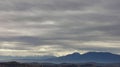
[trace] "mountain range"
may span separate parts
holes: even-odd
[[[52,56],[48,56],[38,57],[40,56],[34,57],[1,57],[5,59],[6,58],[7,59],[6,62],[9,58],[9,61],[13,61],[24,62],[32,62],[47,63],[85,63],[89,62],[104,63],[120,63],[120,55],[114,54],[107,52],[90,52],[83,54],[81,54],[76,52],[74,53],[63,56],[58,57]]]
[[[57,57],[53,58],[46,59],[45,61],[50,62],[55,62],[58,63],[56,62],[61,63],[83,63],[90,62],[103,63],[120,63],[120,55],[114,54],[107,52],[90,52],[83,54],[82,54],[75,52],[76,53],[66,55],[66,56]]]

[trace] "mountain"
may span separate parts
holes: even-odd
[[[94,63],[92,62],[99,63],[120,63],[120,55],[114,54],[107,52],[90,52],[83,54],[82,54],[75,52],[76,53],[66,55],[66,56],[57,57],[53,56],[37,56],[23,57],[13,57],[5,56],[7,57],[3,56],[0,56],[0,62],[3,61],[11,61],[26,62],[32,62],[47,63],[88,63],[86,62]]]
[[[76,52],[76,53],[71,54],[64,56],[53,58],[48,59],[44,61],[50,62],[63,63],[83,63],[86,62],[84,63],[89,62],[104,63],[120,63],[120,55],[113,54],[108,52],[89,52],[84,54],[80,54]]]

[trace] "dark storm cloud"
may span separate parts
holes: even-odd
[[[120,1],[118,0],[19,0],[3,0],[5,1],[0,0],[0,42],[2,46],[0,46],[0,49],[19,50],[26,50],[27,52],[31,52],[32,55],[34,53],[30,50],[35,50],[33,52],[40,53],[44,52],[53,53],[60,52],[61,54],[62,50],[66,50],[69,53],[70,50],[74,50],[93,51],[107,51],[117,53],[119,53],[119,50],[120,46],[118,45],[120,40],[120,31],[119,33],[120,25],[120,14],[119,16],[120,10],[119,11],[120,7],[119,8]],[[42,49],[42,45],[44,48],[48,48],[46,49]],[[100,45],[100,44],[104,44],[105,45]],[[30,53],[28,54],[25,55],[30,55]]]

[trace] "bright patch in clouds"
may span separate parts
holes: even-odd
[[[52,25],[57,24],[53,21],[46,21],[41,23],[43,25]]]

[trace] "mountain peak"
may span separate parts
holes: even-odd
[[[80,55],[80,53],[76,52],[74,52],[73,55]]]
[[[65,56],[64,57],[78,57],[81,56],[80,53],[77,52],[75,52],[71,54],[69,54]],[[62,57],[63,57],[63,56]]]
[[[80,53],[76,52],[75,52],[71,54],[66,55],[69,56],[80,56]]]

